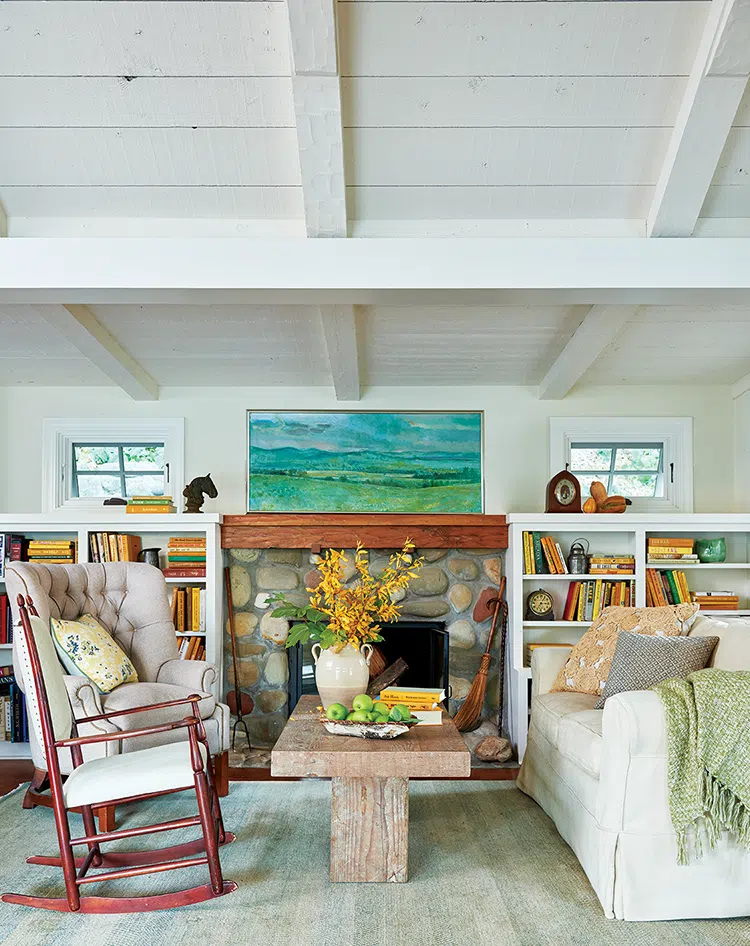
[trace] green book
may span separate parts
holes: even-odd
[[[548,574],[549,570],[543,553],[541,542],[541,534],[538,532],[533,532],[532,534],[535,569],[536,574]]]
[[[681,596],[675,580],[672,571],[666,571],[665,574],[672,599],[671,603],[675,605],[681,603]]]

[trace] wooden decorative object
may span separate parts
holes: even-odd
[[[35,690],[47,764],[60,857],[30,857],[30,863],[62,867],[67,896],[60,898],[5,893],[2,898],[4,902],[57,911],[87,914],[132,913],[172,908],[205,901],[235,891],[238,885],[223,879],[218,847],[235,839],[224,829],[205,732],[198,708],[201,697],[196,694],[182,699],[87,717],[76,722],[92,722],[179,705],[189,706],[190,715],[180,720],[144,728],[78,737],[73,719],[70,738],[56,739],[42,668],[26,605],[35,613],[31,599],[18,595],[19,614]],[[74,770],[84,764],[82,750],[84,746],[178,730],[186,729],[199,812],[196,816],[153,825],[97,833],[92,809],[89,805],[81,806],[83,835],[71,837],[58,757],[58,749],[70,749]],[[81,896],[80,888],[87,884],[204,865],[208,867],[210,883],[178,891],[152,896],[109,897]],[[201,827],[201,840],[148,852],[103,853],[101,846],[105,842],[187,827]],[[171,791],[137,795],[108,800],[113,805],[138,801]],[[84,857],[74,857],[74,848],[84,846],[89,850]],[[108,869],[89,876],[90,867]]]
[[[251,714],[254,708],[254,701],[250,695],[243,693],[240,687],[233,605],[230,567],[225,567],[224,572],[227,601],[234,680],[233,690],[227,693],[227,703],[231,713],[235,715],[235,720],[232,726],[232,749],[235,748],[237,729],[242,726],[246,737],[248,748],[252,748],[248,728],[243,716]]]
[[[408,781],[410,777],[441,778],[468,778],[470,774],[470,753],[450,717],[444,712],[442,726],[416,726],[405,735],[395,740],[346,739],[327,733],[320,723],[317,696],[304,696],[296,706],[272,752],[272,777],[328,777],[332,779],[331,859],[330,875],[333,882],[405,882],[407,878],[408,822]]]
[[[603,484],[598,481],[593,481],[590,485],[590,496],[583,505],[583,513],[597,513],[620,514],[625,512],[627,506],[632,505],[631,499],[618,495],[608,496],[607,491]]]
[[[371,657],[369,663],[370,678],[373,680],[386,670],[388,665],[387,660],[381,648],[376,644],[373,645]]]
[[[581,500],[581,486],[577,478],[568,470],[566,465],[565,469],[552,477],[547,486],[545,513],[581,513],[582,509]]]
[[[353,548],[359,540],[368,549],[390,549],[400,547],[408,535],[419,549],[436,548],[470,548],[503,549],[508,546],[508,527],[504,515],[465,514],[459,515],[363,514],[288,514],[259,513],[255,514],[224,516],[222,528],[222,548],[338,548]]]
[[[384,689],[395,684],[408,669],[408,664],[400,657],[383,672],[371,681],[366,691],[369,696],[377,696]]]
[[[202,513],[202,506],[206,495],[213,499],[218,497],[218,491],[211,478],[211,473],[204,476],[195,478],[187,485],[183,491],[183,495],[186,500],[185,512],[195,514]]]

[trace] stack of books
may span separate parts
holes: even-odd
[[[525,644],[525,666],[530,668],[533,652],[541,648],[558,647],[572,648],[573,643],[552,642],[534,642]]]
[[[650,607],[665,606],[691,602],[691,596],[685,573],[677,570],[666,570],[646,569],[646,604]]]
[[[734,611],[739,610],[739,596],[731,591],[697,591],[692,593],[692,598],[693,602],[698,603],[701,611]]]
[[[543,536],[538,532],[530,532],[524,531],[523,536],[524,564],[524,573],[528,575],[535,574],[567,574],[568,570],[560,544],[550,536]]]
[[[633,575],[635,572],[635,557],[632,555],[622,555],[618,556],[612,555],[595,554],[590,557],[589,569],[592,574],[623,575]]]
[[[697,556],[694,552],[694,540],[687,537],[647,537],[647,562],[653,564],[658,564],[673,561],[680,561],[686,564],[699,561]]]
[[[0,595],[0,643],[5,644],[13,642],[13,624],[9,598],[6,592]]]
[[[114,562],[133,562],[138,560],[138,555],[141,550],[141,537],[136,535],[101,532],[89,533],[89,540],[91,561],[95,563]]]
[[[411,710],[412,714],[420,720],[420,725],[442,725],[442,709],[441,704],[447,697],[443,689],[431,687],[397,687],[393,686],[385,689],[381,692],[379,699],[391,709],[398,704],[405,705]]]
[[[604,581],[597,579],[589,581],[571,581],[562,617],[562,621],[591,622],[597,618],[606,607],[619,605],[629,607],[634,603],[631,582],[627,581]]]
[[[134,496],[127,499],[126,514],[161,514],[176,513],[176,508],[173,503],[171,496]]]
[[[168,547],[168,567],[163,570],[166,577],[181,578],[193,578],[206,577],[206,541],[205,537],[178,536],[169,538]]]
[[[0,741],[9,741],[15,743],[27,742],[29,738],[25,700],[24,694],[17,685],[12,667],[0,668]]]
[[[77,560],[76,549],[77,542],[73,540],[33,540],[28,542],[27,551],[27,561],[45,564],[72,564]]]
[[[172,592],[171,604],[173,624],[177,633],[204,633],[206,629],[205,612],[206,589],[197,587],[175,587]]]

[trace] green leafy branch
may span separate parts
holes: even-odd
[[[328,619],[327,615],[310,605],[298,606],[288,601],[283,594],[275,594],[267,597],[267,603],[280,605],[271,612],[273,617],[285,618],[289,620],[298,622],[292,626],[286,641],[286,648],[294,646],[300,642],[304,644],[310,641],[319,643],[322,649],[326,649],[338,643],[338,638],[329,628],[326,622]]]

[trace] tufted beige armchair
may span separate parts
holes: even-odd
[[[218,794],[227,794],[229,730],[229,708],[215,699],[210,689],[217,679],[217,667],[205,661],[179,659],[177,643],[164,576],[153,566],[143,563],[122,563],[62,565],[13,562],[6,568],[6,588],[12,606],[14,627],[19,623],[17,595],[31,596],[41,619],[48,623],[50,617],[72,621],[84,614],[95,615],[132,660],[138,674],[139,683],[123,684],[105,695],[85,676],[64,676],[74,714],[78,718],[174,700],[199,692],[204,697],[198,705],[215,765]],[[181,718],[185,707],[173,707],[79,726],[80,735],[150,727]],[[112,741],[101,744],[98,753],[110,755],[133,751],[136,740],[140,749],[185,738],[183,729],[135,740]],[[36,772],[23,806],[32,807],[39,802],[38,790],[46,778],[46,763],[43,748],[39,745],[31,728],[31,750]],[[73,771],[68,750],[60,758],[63,774]],[[14,664],[18,667],[14,647]]]

